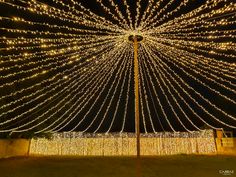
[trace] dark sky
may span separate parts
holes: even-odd
[[[204,86],[185,75],[183,71],[170,62],[166,64],[190,85],[202,95],[218,106],[223,110],[231,115],[236,116],[236,110],[235,105],[229,102],[218,95],[210,91]],[[144,70],[144,82],[147,93],[153,124],[157,131],[163,131],[160,124],[161,123],[165,131],[172,131],[164,119],[159,106],[150,82],[146,72]],[[63,23],[51,18],[30,13],[26,13],[4,4],[0,4],[0,15],[6,17],[21,17],[30,21],[47,22],[52,24]],[[1,96],[8,95],[22,89],[41,82],[46,79],[52,78],[56,74],[62,72],[72,66],[62,68],[28,81],[20,82],[10,86],[0,87]],[[20,125],[36,118],[52,107],[67,95],[65,94],[44,104],[38,109],[30,114],[26,114],[22,120],[14,121],[10,124],[7,124],[7,128],[11,128]],[[131,80],[128,106],[126,120],[124,131],[129,132],[134,132],[135,128],[134,109],[134,94],[133,92],[134,84]],[[85,120],[76,130],[78,131],[82,130],[89,125],[98,111],[105,98],[113,80],[110,80],[101,96],[96,103],[94,108],[90,112]],[[122,116],[125,110],[125,94],[128,88],[128,82],[126,79],[124,91],[120,98],[122,103],[119,107],[114,123],[111,129],[112,132],[120,132],[122,124]],[[103,16],[114,23],[116,23],[110,16],[106,14],[95,0],[80,0],[81,4],[99,16]],[[111,92],[115,94],[114,101],[111,105],[107,116],[104,122],[98,132],[102,132],[106,131],[111,123],[111,118],[115,111],[117,102],[119,98],[119,93],[114,93],[114,87]],[[0,27],[8,28],[25,29],[44,31],[45,29],[39,26],[26,25],[23,23],[16,23],[2,20],[0,24]],[[32,108],[50,96],[50,93],[40,99],[14,112],[1,117],[2,120],[6,120],[24,112]],[[235,126],[235,121],[230,120],[221,115],[211,107],[197,95],[190,91],[191,96],[198,100],[206,109],[214,115],[221,117],[221,120]],[[168,21],[173,19],[194,9],[207,2],[205,1],[190,1],[187,6],[168,19]],[[163,105],[168,117],[177,131],[185,131],[173,114],[167,102],[163,101]],[[88,130],[88,132],[94,132],[102,119],[111,98],[113,94],[109,94],[104,107],[94,123]],[[95,99],[94,97],[90,102],[77,116],[78,117],[61,131],[65,131],[69,130],[76,125],[93,103]],[[188,100],[190,105],[197,113],[211,124],[215,126],[223,126],[214,121],[199,108],[192,101]],[[20,35],[16,33],[7,32],[1,29],[0,34],[1,34],[0,47],[2,48],[7,47],[6,40],[1,37],[14,38]],[[65,112],[71,106],[69,105],[60,111],[54,117],[37,128],[32,130],[37,130],[47,125],[49,125]],[[224,58],[215,55],[196,52],[196,54],[202,55],[219,60],[235,63],[235,60],[226,57]],[[199,127],[203,127],[205,124],[200,121],[182,104],[183,108],[195,124]],[[10,77],[9,80],[3,79],[0,80],[1,85],[10,81],[16,81],[26,76],[17,74],[15,77]],[[0,104],[3,105],[11,101],[19,99],[23,96],[19,94],[14,97],[8,97],[5,99],[1,100]],[[133,19],[135,15],[136,1],[127,0],[132,14]],[[75,64],[80,64],[83,68],[88,64],[85,57],[94,57],[92,56],[81,56],[80,61]],[[147,9],[147,0],[141,0],[141,14]],[[226,95],[235,100],[235,95],[220,88],[216,88]],[[184,117],[181,121],[191,130],[196,130]],[[45,82],[41,87],[37,87],[29,92],[29,94],[49,85],[51,82]],[[151,121],[146,117],[147,132],[152,132]],[[20,34],[21,36],[33,38],[37,37],[48,38],[48,36],[37,36],[30,34]],[[17,63],[7,62],[0,65],[1,68],[12,66]],[[157,82],[155,86],[161,100],[165,99],[163,94],[159,90]],[[76,27],[84,30],[85,27],[75,25],[64,22],[65,26]],[[0,55],[5,56],[10,54],[12,55],[11,51],[1,50]],[[121,9],[123,16],[125,13],[124,7],[120,1],[116,1]],[[174,8],[178,6],[181,1],[177,0],[168,8]],[[212,42],[218,42],[231,41],[234,40],[226,37],[220,40]],[[15,108],[14,106],[7,109],[1,109],[0,114]],[[161,4],[160,9],[164,7],[170,1],[166,0]],[[224,30],[235,29],[235,27],[228,25]],[[15,67],[10,72],[15,72],[23,69]],[[52,5],[56,5],[51,1],[40,1]],[[37,122],[39,122],[54,112],[52,111]],[[141,131],[144,132],[144,128],[143,121],[141,121]],[[36,50],[27,50],[23,52],[38,52],[37,48]],[[236,84],[235,78],[231,78],[230,82]],[[174,101],[170,99],[171,104],[176,108]],[[207,82],[207,80],[199,77],[200,81]],[[207,83],[213,87],[218,87],[212,83]],[[113,79],[115,77],[117,70],[114,70]],[[109,0],[103,0],[105,6]],[[202,32],[203,28],[198,30],[193,32]],[[177,114],[181,115],[180,110],[176,110]],[[20,104],[30,100],[24,99]],[[117,90],[121,90],[121,85],[120,83]],[[20,0],[15,3],[21,5]],[[33,61],[40,61],[37,57]],[[140,120],[144,119],[140,113]],[[1,72],[2,75],[10,73]],[[159,55],[158,50],[154,54]],[[227,1],[228,4],[234,1]],[[228,51],[229,55],[233,51]],[[121,78],[125,79],[124,74]],[[88,50],[86,47],[82,50]],[[99,55],[99,52],[93,56]],[[54,91],[57,93],[60,89]],[[154,77],[154,73],[150,74]],[[177,90],[181,93],[181,89]],[[167,95],[169,99],[171,95]],[[142,93],[145,90],[141,89]],[[37,67],[36,65],[30,67]],[[179,103],[182,101],[178,99]],[[157,15],[158,11],[154,14]],[[145,67],[143,65],[139,67]],[[28,68],[22,68],[27,70]],[[147,113],[147,109],[144,111]]]

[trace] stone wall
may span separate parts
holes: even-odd
[[[75,133],[71,134],[65,133],[67,134],[56,134],[52,140],[42,139],[44,138],[30,140],[22,139],[18,139],[0,140],[0,158],[19,156],[38,155],[67,155],[90,156],[129,156],[136,155],[136,140],[134,134],[121,135],[107,135],[99,134],[95,136],[93,135],[79,135]],[[201,133],[196,136],[193,134],[187,134],[185,133],[177,135],[171,134],[149,135],[141,136],[141,155],[162,155],[185,154],[219,154],[236,155],[236,138],[224,138],[221,131],[217,131],[217,138],[214,138],[213,133],[209,132]]]
[[[30,140],[22,139],[10,139],[6,140],[6,139],[1,140],[0,138],[0,158],[14,157],[17,156],[27,156],[29,152]]]
[[[221,130],[217,130],[216,132],[217,138],[215,140],[217,149],[217,153],[219,154],[230,155],[236,155],[236,138],[230,137],[226,137],[224,136],[224,132],[221,128]]]
[[[219,154],[230,155],[236,155],[236,138],[216,138],[217,153]]]

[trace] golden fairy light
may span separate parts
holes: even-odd
[[[94,1],[105,14],[101,16],[91,9],[85,7],[82,2],[71,0],[67,1],[53,0],[49,4],[39,0],[19,0],[19,2],[2,0],[0,4],[15,10],[14,16],[0,16],[1,25],[0,30],[4,35],[0,37],[0,77],[1,81],[0,90],[0,132],[20,132],[33,131],[37,133],[44,132],[57,132],[66,129],[70,131],[79,130],[83,132],[91,131],[95,133],[101,131],[112,132],[119,116],[120,127],[118,131],[124,132],[126,127],[132,89],[134,48],[132,43],[128,40],[130,36],[142,36],[143,40],[138,43],[139,85],[138,91],[140,100],[140,121],[145,133],[170,130],[178,131],[175,122],[183,129],[190,132],[194,129],[201,130],[196,120],[214,129],[225,127],[236,128],[236,115],[225,109],[217,102],[202,93],[198,86],[212,94],[232,107],[236,107],[236,87],[235,80],[236,74],[235,55],[236,43],[235,45],[236,31],[232,26],[236,26],[235,13],[236,7],[235,2],[218,0],[208,0],[191,10],[187,9],[193,2],[186,0],[177,3],[173,0],[167,1],[149,0],[144,12],[142,0],[136,0],[135,15],[128,1],[124,0],[119,3],[113,0],[108,0],[106,4],[103,0]],[[110,113],[112,106],[114,108],[112,116]],[[95,115],[90,114],[96,109]],[[196,83],[197,87],[188,81]],[[172,117],[168,116],[171,111]],[[123,111],[119,112],[122,106]],[[6,24],[15,24],[10,26]]]

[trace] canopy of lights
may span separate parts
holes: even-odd
[[[120,1],[110,0],[77,0],[51,0],[47,1],[39,0],[0,0],[0,107],[0,132],[50,132],[73,131],[97,133],[102,132],[125,132],[132,131],[134,127],[134,82],[133,43],[127,39],[132,35],[142,36],[143,40],[138,43],[139,78],[140,118],[141,129],[143,133],[166,131],[187,131],[200,130],[205,126],[215,129],[225,127],[236,128],[236,8],[236,3],[230,0],[210,0],[199,2],[192,0],[139,0],[135,1],[125,0]]]

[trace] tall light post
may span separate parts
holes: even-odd
[[[134,83],[135,101],[135,126],[136,138],[137,156],[139,159],[140,155],[140,126],[139,109],[139,69],[138,52],[138,42],[142,41],[143,37],[139,35],[130,35],[129,37],[129,41],[133,42],[134,50]]]

